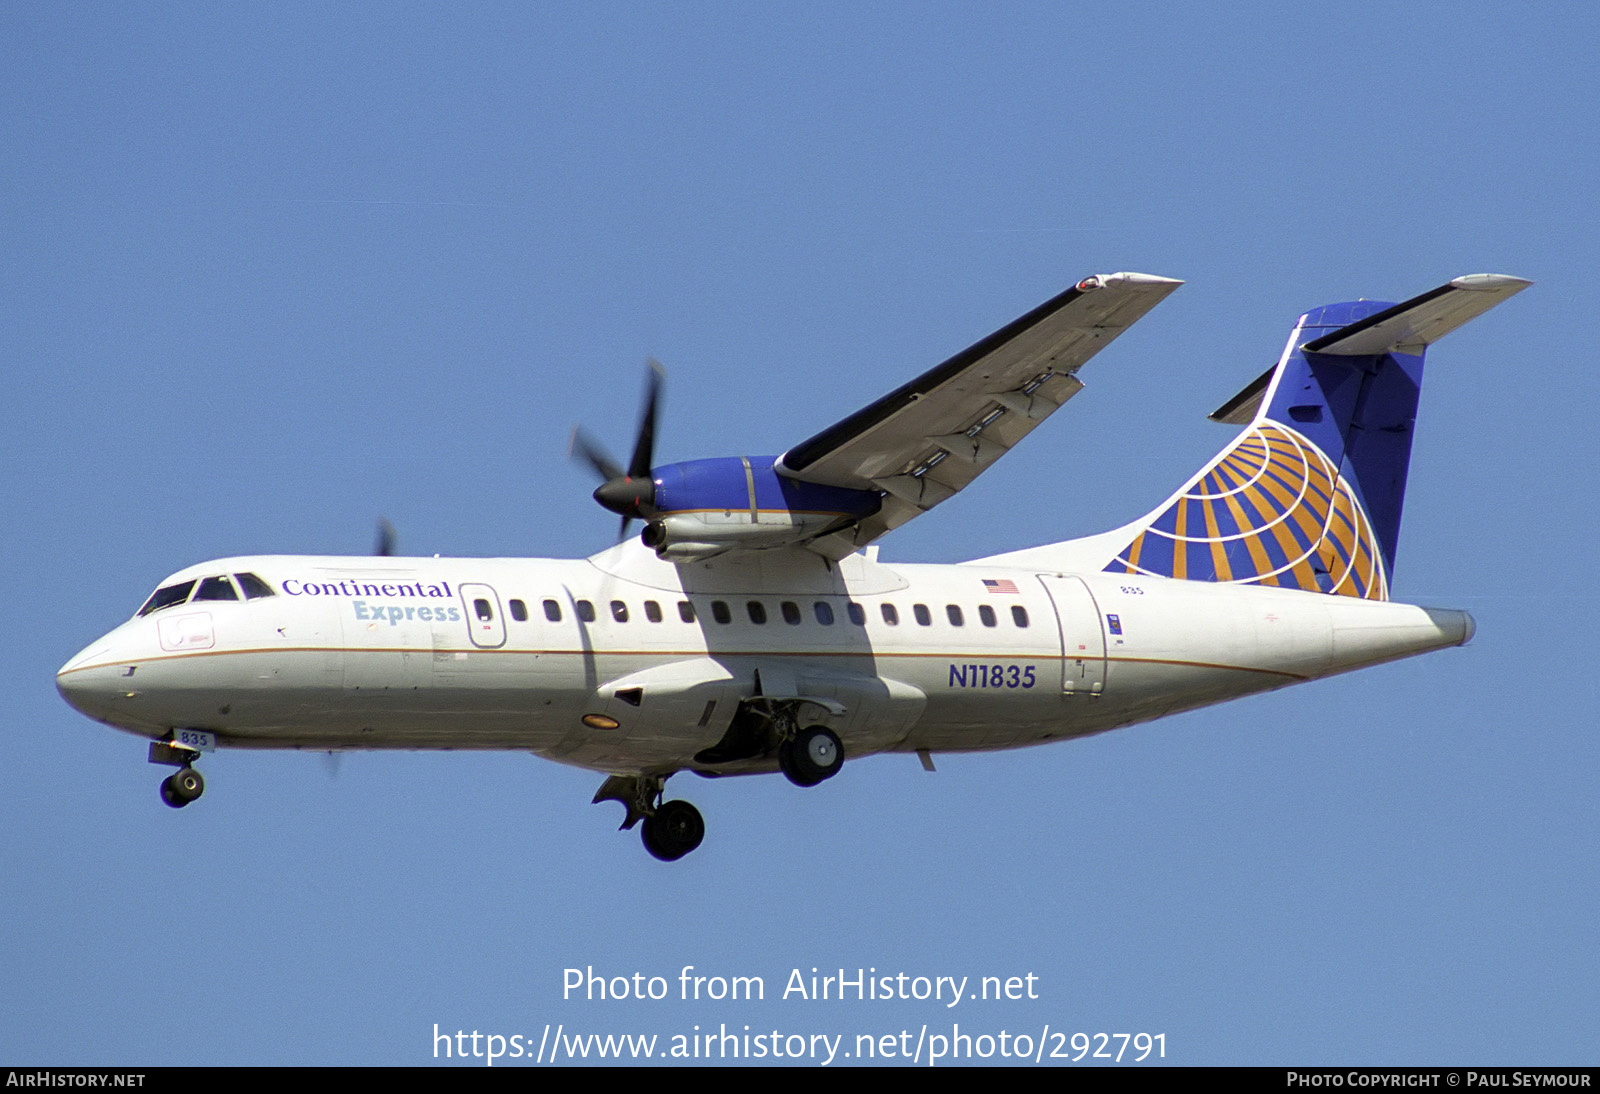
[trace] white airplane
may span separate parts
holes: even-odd
[[[620,801],[651,855],[673,861],[699,846],[705,824],[688,801],[662,799],[666,779],[683,770],[714,776],[778,771],[805,787],[837,775],[846,756],[915,752],[930,771],[933,753],[1005,749],[1073,738],[1466,642],[1475,630],[1469,615],[1388,601],[1426,346],[1530,284],[1516,277],[1466,275],[1399,305],[1365,301],[1322,306],[1300,317],[1277,363],[1211,416],[1245,428],[1236,439],[1149,515],[1108,533],[950,565],[880,564],[874,540],[960,491],[1082,388],[1077,370],[1181,283],[1143,274],[1089,277],[937,367],[777,457],[736,457],[651,465],[660,372],[654,372],[632,461],[624,470],[576,432],[573,449],[604,476],[595,498],[624,519],[644,519],[644,533],[584,560],[391,558],[385,534],[378,557],[243,557],[195,564],[165,579],[133,617],[71,659],[56,677],[62,697],[87,716],[150,739],[149,761],[179,768],[160,785],[164,802],[182,808],[204,792],[197,757],[216,748],[523,750],[607,775],[594,800]]]

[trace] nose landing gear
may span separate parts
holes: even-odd
[[[160,799],[171,808],[182,808],[201,797],[205,787],[204,778],[191,764],[200,756],[200,752],[165,741],[151,742],[148,759],[150,763],[178,767],[178,771],[160,783]]]
[[[160,795],[164,803],[174,808],[181,808],[199,798],[204,793],[204,780],[198,771],[191,767],[185,766],[176,773],[163,780],[160,786]]]

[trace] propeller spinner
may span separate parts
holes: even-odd
[[[632,518],[647,519],[655,513],[655,484],[652,477],[652,459],[657,416],[665,372],[660,363],[652,358],[648,362],[647,384],[644,408],[632,457],[625,470],[600,446],[578,428],[574,428],[569,448],[571,457],[588,463],[603,480],[592,496],[600,505],[622,517],[618,540],[625,538]]]

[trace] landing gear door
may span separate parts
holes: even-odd
[[[462,583],[458,588],[472,644],[478,648],[493,649],[503,647],[506,641],[506,627],[498,596],[490,586],[473,583]]]
[[[1080,578],[1055,575],[1039,575],[1055,608],[1062,649],[1062,676],[1061,689],[1064,694],[1098,695],[1104,692],[1106,677],[1106,642],[1100,611],[1088,587]]]

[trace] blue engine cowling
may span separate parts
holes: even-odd
[[[642,537],[661,557],[676,561],[703,559],[734,549],[764,549],[801,543],[875,513],[881,505],[880,493],[808,483],[779,475],[775,469],[776,457],[727,457],[680,462],[653,469],[656,511],[647,524]]]

